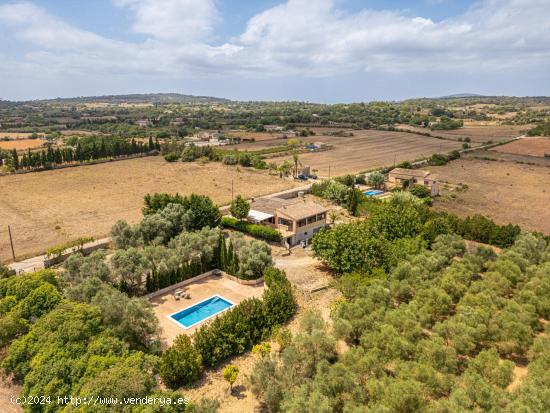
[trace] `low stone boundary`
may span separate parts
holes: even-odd
[[[262,276],[261,278],[254,280],[244,280],[226,273],[222,271],[222,275],[227,278],[238,283],[243,285],[254,286],[258,285],[263,283],[264,280]]]
[[[180,282],[161,289],[143,296],[144,298],[149,300],[173,291],[175,290],[212,276],[219,276],[224,277],[243,285],[247,285],[251,286],[258,285],[263,283],[263,277],[255,280],[243,280],[236,277],[228,274],[218,269],[215,269],[196,276]]]
[[[60,263],[64,261],[72,255],[76,253],[80,253],[84,255],[87,255],[98,249],[107,249],[111,243],[110,239],[103,241],[94,241],[92,245],[86,246],[82,248],[76,247],[66,250],[60,255],[50,258],[44,259],[44,268],[48,268],[52,266]]]

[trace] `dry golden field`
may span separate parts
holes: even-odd
[[[14,139],[12,140],[4,141],[0,140],[0,149],[10,150],[15,149],[19,151],[28,149],[28,148],[32,149],[41,147],[46,141],[42,139]]]
[[[434,136],[439,136],[451,139],[470,138],[471,142],[478,143],[482,143],[491,140],[494,142],[502,141],[516,137],[521,135],[529,129],[530,129],[530,125],[486,125],[476,124],[474,125],[468,125],[462,128],[451,130],[433,130],[422,128],[414,127],[407,125],[398,125],[399,128],[417,131],[423,133],[429,133]]]
[[[493,148],[492,150],[502,153],[525,155],[539,157],[544,157],[547,153],[550,157],[550,138],[544,137],[528,137],[500,146]]]
[[[269,176],[266,172],[225,166],[220,163],[210,163],[202,166],[197,163],[166,163],[162,157],[148,157],[109,163],[25,174],[0,176],[0,192],[2,199],[0,206],[0,262],[9,260],[11,256],[6,226],[11,224],[17,257],[33,255],[42,252],[48,248],[82,236],[90,235],[97,238],[107,235],[112,225],[120,218],[133,223],[140,221],[143,196],[148,193],[163,192],[189,194],[194,192],[207,195],[220,204],[228,203],[231,198],[231,182],[234,182],[234,193],[250,197],[279,191],[301,185],[291,180]]]
[[[406,160],[410,161],[421,158],[428,157],[435,153],[444,153],[460,148],[461,143],[453,141],[440,139],[402,132],[392,132],[369,130],[353,131],[354,137],[314,136],[307,138],[307,142],[322,142],[332,145],[333,149],[325,151],[300,154],[299,160],[303,166],[309,166],[317,171],[317,175],[325,177],[329,175],[334,176],[364,171],[379,167],[389,166]],[[292,160],[292,156],[274,158],[267,161],[281,163],[286,159]]]
[[[444,166],[428,168],[434,173],[438,174],[440,178],[453,184],[465,183],[469,188],[464,192],[453,192],[457,199],[450,199],[445,196],[436,201],[435,208],[445,210],[463,216],[482,214],[490,217],[500,224],[514,223],[519,225],[524,229],[543,232],[550,235],[550,167],[544,166],[521,164],[514,162],[480,160],[469,157],[463,157]]]
[[[28,138],[33,134],[30,132],[4,132],[0,131],[0,138],[2,138],[6,137],[10,139],[23,139]],[[40,137],[44,137],[44,133],[38,133],[36,134]]]

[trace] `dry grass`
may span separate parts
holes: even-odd
[[[0,141],[0,149],[10,150],[15,149],[19,151],[28,149],[28,148],[32,149],[41,147],[46,141],[42,139],[15,139],[7,141]]]
[[[466,192],[456,192],[456,198],[441,197],[435,204],[436,209],[445,210],[463,216],[478,214],[482,214],[490,217],[500,224],[506,224],[511,223],[520,225],[523,229],[550,233],[550,210],[547,203],[550,198],[550,168],[542,166],[528,165],[509,162],[501,162],[480,160],[471,158],[463,158],[440,167],[430,167],[431,171],[439,175],[441,179],[455,184],[462,183],[467,184],[469,188]]]
[[[543,157],[547,154],[550,156],[550,138],[540,137],[528,137],[494,148],[493,150],[498,152],[505,153]]]
[[[0,204],[0,262],[11,258],[6,225],[11,224],[17,256],[28,256],[42,252],[48,248],[85,235],[100,237],[106,235],[117,219],[125,219],[132,223],[139,222],[144,194],[162,192],[189,194],[194,192],[207,195],[220,204],[228,203],[231,198],[231,183],[234,182],[234,194],[241,194],[248,197],[271,193],[301,185],[293,181],[270,176],[266,172],[225,166],[219,163],[211,163],[201,166],[195,163],[166,163],[162,157],[148,157],[110,163],[19,175],[0,176],[0,193],[8,194]]]

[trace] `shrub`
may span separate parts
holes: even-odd
[[[366,178],[365,174],[360,174],[355,177],[355,183],[359,185],[366,185]]]
[[[431,196],[431,190],[428,188],[422,185],[414,185],[412,189],[410,191],[413,195],[419,198],[430,198]]]
[[[237,157],[233,155],[229,154],[231,155],[225,155],[222,160],[222,163],[226,165],[236,165],[238,162]]]
[[[196,380],[199,376],[201,371],[202,359],[201,355],[193,348],[190,338],[185,334],[180,334],[176,339],[170,348],[168,348],[162,355],[159,370],[163,382],[170,388],[176,388],[181,386],[190,384]]]
[[[281,234],[275,229],[266,226],[254,224],[249,223],[244,221],[240,221],[232,217],[224,216],[221,221],[221,225],[226,228],[231,228],[252,235],[252,236],[272,242],[281,242]]]
[[[180,157],[177,153],[173,152],[170,152],[164,156],[164,159],[168,162],[173,162],[177,161]]]
[[[195,348],[202,356],[204,363],[209,366],[213,366],[229,357],[243,353],[269,335],[273,327],[289,320],[295,312],[296,304],[290,284],[286,278],[284,272],[270,268],[264,272],[268,289],[264,292],[263,301],[255,298],[246,300],[216,318],[210,323],[202,326],[195,334],[193,338]]]

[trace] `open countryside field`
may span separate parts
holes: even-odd
[[[220,205],[231,201],[231,183],[234,182],[234,193],[250,197],[281,191],[301,184],[290,180],[270,176],[265,172],[225,166],[220,163],[212,163],[202,166],[197,163],[166,163],[162,157],[148,157],[88,166],[41,172],[0,177],[0,194],[11,194],[0,203],[0,263],[9,260],[11,256],[6,225],[11,225],[17,257],[38,254],[48,248],[82,236],[90,235],[97,238],[106,235],[117,219],[125,219],[135,224],[140,218],[144,194],[162,192],[189,194],[194,192],[207,195]]]
[[[470,138],[471,142],[478,143],[482,143],[491,140],[494,142],[503,141],[519,136],[528,130],[531,126],[525,125],[468,125],[462,128],[451,130],[432,130],[425,128],[414,127],[407,125],[398,125],[399,128],[416,131],[423,133],[429,133],[433,135],[451,139]]]
[[[456,200],[443,197],[435,203],[435,208],[448,211],[463,216],[482,214],[488,216],[500,224],[512,223],[520,225],[523,229],[539,231],[550,235],[550,208],[548,208],[550,197],[550,168],[542,166],[520,164],[512,162],[486,161],[469,157],[463,157],[444,166],[428,168],[434,173],[438,174],[441,180],[456,184],[462,183],[467,184],[469,188],[464,192],[454,192],[457,196]]]
[[[502,153],[506,153],[539,157],[543,157],[546,155],[550,156],[550,138],[544,137],[528,137],[500,146],[493,148],[492,150]]]
[[[5,141],[0,140],[0,149],[10,150],[14,149],[18,150],[25,150],[29,148],[32,149],[37,148],[42,146],[46,141],[42,139],[15,139],[11,140]]]
[[[374,168],[388,166],[407,160],[411,161],[420,158],[428,157],[435,153],[444,153],[460,148],[460,143],[451,141],[401,132],[390,132],[370,130],[353,131],[354,136],[350,137],[317,136],[309,137],[306,141],[324,142],[334,146],[331,150],[301,154],[300,161],[303,166],[309,166],[317,171],[317,175],[325,177],[329,175],[329,166],[331,176],[353,173],[369,170]],[[270,159],[280,164],[286,159],[292,160],[291,156]]]

